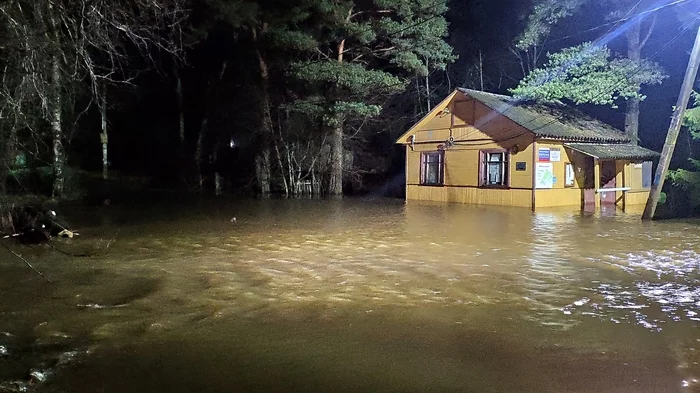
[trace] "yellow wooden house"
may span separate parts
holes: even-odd
[[[563,206],[597,207],[603,205],[617,205],[623,207],[645,203],[651,186],[652,159],[659,153],[632,144],[622,132],[571,107],[561,104],[540,104],[521,102],[511,97],[466,89],[457,89],[396,141],[406,147],[406,199],[537,208]]]

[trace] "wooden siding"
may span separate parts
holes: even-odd
[[[630,179],[631,179],[629,186],[632,190],[642,190],[643,182],[643,170],[640,163],[630,163],[629,170],[631,175]]]
[[[540,189],[536,190],[536,208],[573,206],[582,206],[583,202],[583,190],[576,188],[558,188],[554,189]]]
[[[554,140],[535,140],[534,134],[508,118],[481,103],[458,93],[450,100],[444,102],[402,137],[406,147],[406,199],[475,204],[532,207],[533,201],[533,179],[538,157],[536,149],[559,149],[561,159],[552,163],[555,180],[552,189],[539,189],[534,192],[535,208],[548,207],[582,206],[584,189],[594,189],[599,183],[600,169],[598,161],[584,154],[564,147],[563,142]],[[481,187],[479,178],[481,162],[480,151],[488,149],[504,149],[510,152],[509,165],[510,188],[505,189]],[[444,184],[440,186],[420,186],[421,152],[437,151],[444,148]],[[617,187],[631,187],[633,191],[641,189],[642,179],[642,168],[636,168],[628,161],[617,161],[615,166]],[[616,199],[621,207],[645,202],[649,191],[628,193],[616,192]],[[568,188],[565,184],[567,163],[572,163],[574,170],[574,184]],[[525,163],[525,170],[516,171],[517,163]],[[446,146],[449,137],[454,139],[454,145]],[[595,198],[598,206],[600,194]]]
[[[522,207],[530,207],[531,201],[531,190],[512,190],[494,189],[470,187],[452,187],[448,186],[440,187],[433,187],[409,185],[406,191],[406,198],[409,200],[415,200],[462,203],[480,205],[492,205]]]
[[[509,159],[509,167],[510,183],[512,188],[532,188],[532,140],[525,135],[513,140],[509,144],[483,143],[474,146],[456,145],[445,151],[445,186],[466,186],[475,187],[479,186],[479,167],[480,163],[479,152],[483,150],[503,148],[510,149],[517,144],[519,151],[515,153],[511,153]],[[434,143],[428,144],[416,144],[413,151],[409,145],[407,149],[407,184],[412,185],[420,185],[420,160],[421,152],[437,151],[439,144]],[[516,162],[525,162],[527,168],[523,171],[516,171]]]
[[[635,191],[634,190],[626,192],[625,203],[626,207],[630,206],[639,205],[645,205],[649,196],[650,192],[649,190],[639,190]]]

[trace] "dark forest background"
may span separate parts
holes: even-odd
[[[624,75],[642,96],[638,118],[639,144],[660,151],[693,40],[697,0],[677,2],[611,2],[603,0],[451,0],[292,0],[283,2],[260,0],[139,0],[135,1],[79,0],[1,0],[0,73],[1,78],[0,105],[0,192],[7,194],[40,194],[72,198],[105,198],[119,189],[160,189],[209,194],[280,195],[291,196],[357,194],[400,196],[403,191],[404,154],[393,141],[458,86],[506,94],[526,83],[529,74],[548,65],[548,55],[608,36],[604,44],[612,60],[650,61],[664,76],[653,82],[634,80],[638,71]],[[569,95],[556,96],[625,131],[630,97],[613,92],[613,102],[582,102]],[[690,131],[683,131],[673,164],[684,169],[694,150]],[[648,40],[640,49],[643,60],[630,55],[629,30],[636,26]],[[523,43],[534,30],[537,39]],[[690,22],[681,17],[684,12],[694,16]]]

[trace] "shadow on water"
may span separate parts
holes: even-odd
[[[51,371],[37,389],[52,392],[183,392],[187,391],[312,392],[338,391],[437,392],[650,392],[698,389],[700,286],[700,238],[695,221],[641,223],[636,215],[614,211],[592,214],[562,209],[533,212],[523,209],[408,203],[392,200],[222,201],[123,208],[112,206],[68,212],[71,224],[80,230],[82,238],[57,244],[64,249],[102,245],[121,227],[116,243],[92,259],[67,257],[46,249],[22,250],[57,283],[47,285],[6,257],[0,264],[0,380],[32,382],[31,371]]]

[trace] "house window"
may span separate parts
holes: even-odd
[[[440,151],[434,152],[425,152],[421,153],[421,185],[443,185],[444,179],[444,152]]]
[[[508,153],[504,150],[485,150],[480,153],[481,158],[480,173],[481,171],[480,182],[480,186],[493,187],[506,187],[509,183],[509,173]]]

